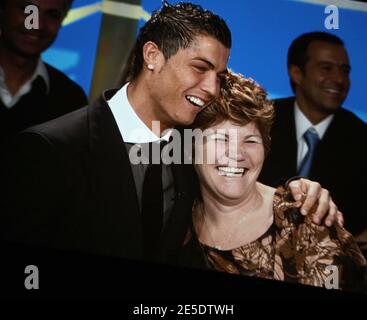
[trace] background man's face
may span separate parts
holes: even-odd
[[[1,39],[2,45],[17,54],[27,57],[37,57],[53,43],[61,26],[61,24],[65,14],[65,0],[8,0],[6,5],[1,15],[0,26],[2,30]],[[39,11],[39,29],[35,29],[27,30],[25,27],[25,20],[29,14],[24,13],[24,10],[27,5],[34,5],[38,7]]]
[[[301,75],[300,81],[296,89],[296,96],[301,95],[307,103],[307,107],[323,113],[330,114],[335,112],[342,104],[347,96],[350,85],[349,72],[350,74],[350,66],[347,53],[343,46],[331,44],[326,42],[314,41],[308,46],[308,56],[309,58]]]
[[[153,108],[157,118],[164,122],[167,126],[171,127],[177,125],[188,125],[193,122],[197,114],[204,108],[219,94],[220,86],[220,82],[219,75],[227,70],[227,62],[230,50],[213,37],[207,36],[196,36],[190,46],[185,49],[181,49],[173,56],[166,61],[162,58],[162,62],[158,66],[150,85],[151,98],[154,102]]]

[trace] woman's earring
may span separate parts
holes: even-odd
[[[147,66],[149,70],[154,70],[154,65],[152,64],[148,64]]]

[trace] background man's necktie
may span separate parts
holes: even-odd
[[[152,154],[155,158],[158,154],[159,150],[161,150],[165,143],[154,142],[149,144],[149,149],[150,161],[145,173],[142,197],[142,215],[143,237],[143,242],[144,258],[153,259],[159,242],[161,232],[163,219],[163,198],[162,175],[162,164],[160,158],[158,165],[156,163],[158,159],[153,159],[156,161],[152,161]],[[152,152],[152,146],[154,147],[157,152]]]
[[[309,173],[314,155],[318,143],[319,143],[320,139],[316,131],[312,128],[310,128],[304,133],[303,137],[308,147],[308,151],[302,161],[298,171],[298,175],[300,176],[307,177]]]

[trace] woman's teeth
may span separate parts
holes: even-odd
[[[245,172],[245,168],[231,167],[217,167],[218,173],[219,175],[224,176],[235,177],[239,177],[243,176],[244,172]]]

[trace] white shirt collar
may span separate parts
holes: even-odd
[[[311,127],[315,129],[318,134],[320,139],[322,139],[326,131],[334,116],[333,114],[327,117],[319,123],[317,125],[313,125],[304,114],[299,107],[296,101],[295,102],[295,106],[294,110],[295,110],[294,114],[295,118],[296,132],[297,141],[299,141],[304,138],[303,137],[304,133]]]
[[[143,122],[135,112],[129,101],[128,102],[127,89],[129,83],[126,83],[108,102],[108,104],[114,117],[122,137],[125,143],[148,143],[162,140],[169,141],[172,131],[172,129],[165,130],[163,137],[159,137],[159,130],[156,135],[154,131],[154,123],[153,126],[153,131]]]
[[[6,107],[9,108],[13,107],[19,100],[23,96],[30,92],[32,87],[32,83],[39,75],[44,79],[46,86],[47,94],[49,91],[50,83],[48,74],[47,69],[45,65],[41,59],[39,59],[35,70],[31,78],[22,85],[14,96],[12,96],[6,85],[5,80],[5,73],[2,67],[0,65],[0,95],[1,99]]]

